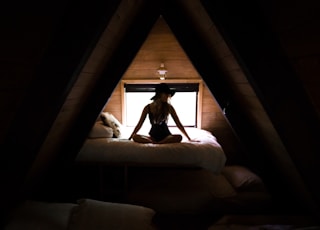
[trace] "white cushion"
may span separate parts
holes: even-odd
[[[113,133],[116,138],[117,136],[117,138],[121,136],[121,129],[122,125],[111,113],[107,112],[102,112],[100,115],[100,117],[104,124],[112,128],[113,129]]]
[[[155,211],[149,208],[144,207],[135,205],[116,203],[106,202],[88,199],[82,199],[78,201],[79,206],[74,208],[70,219],[69,226],[68,230],[100,230],[104,229],[109,230],[153,230],[155,229],[152,222],[153,216],[155,215]]]
[[[246,167],[238,165],[233,165],[231,166],[227,166],[223,168],[222,173],[236,190],[239,191],[257,191],[261,192],[265,191],[265,186],[261,178]]]
[[[90,138],[112,138],[113,136],[113,129],[110,127],[104,125],[102,121],[98,121],[100,122],[96,122],[92,128],[88,136]]]
[[[6,227],[5,226],[5,230],[35,230],[39,229],[52,230],[66,230],[68,225],[69,218],[73,207],[77,206],[76,204],[66,203],[53,203],[33,201],[25,201],[15,210]]]

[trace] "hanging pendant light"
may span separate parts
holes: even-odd
[[[166,76],[167,70],[164,65],[164,63],[161,63],[160,66],[157,71],[158,71],[159,76],[160,80],[165,80]]]

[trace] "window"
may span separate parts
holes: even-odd
[[[176,91],[175,95],[171,99],[171,103],[174,107],[183,125],[187,127],[197,127],[200,122],[197,122],[199,109],[199,88],[200,82],[190,83],[167,83],[170,87]],[[123,119],[125,126],[135,126],[139,120],[142,111],[145,105],[152,102],[150,99],[154,96],[155,92],[155,88],[158,83],[132,83],[125,82],[123,85],[123,102],[124,108]],[[171,116],[169,116],[168,125],[171,126],[176,126],[176,125]],[[149,122],[150,121],[146,120],[143,127],[150,126]]]

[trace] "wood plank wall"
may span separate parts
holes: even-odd
[[[164,64],[168,71],[166,78],[171,81],[174,80],[203,80],[192,64],[183,49],[178,42],[170,29],[164,19],[161,16],[157,22],[131,64],[122,78],[122,80],[158,80],[157,70],[162,62]],[[204,81],[203,83],[202,107],[201,120],[201,128],[202,128],[211,132],[216,136],[227,154],[230,158],[235,158],[239,149],[237,141],[232,129],[229,124],[220,107],[214,97],[214,92],[210,92]],[[121,87],[121,83],[120,81],[114,90],[103,111],[112,113],[121,123],[122,121],[122,110]]]

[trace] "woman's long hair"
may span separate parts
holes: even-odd
[[[167,122],[169,113],[170,104],[167,102],[162,102],[159,100],[155,99],[154,102],[155,107],[154,108],[151,112],[152,112],[154,120],[155,123],[159,123],[164,121]]]

